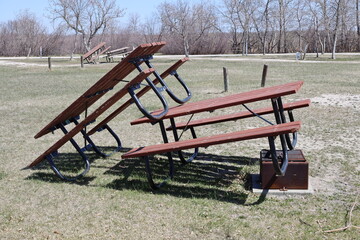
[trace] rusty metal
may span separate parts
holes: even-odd
[[[309,172],[308,167],[309,165],[304,156],[301,150],[294,150],[288,151],[288,165],[287,170],[284,176],[277,176],[274,170],[272,161],[271,157],[268,157],[268,150],[262,150],[260,153],[260,173],[261,185],[263,189],[280,189],[284,190],[289,189],[308,189],[308,174]],[[282,155],[282,151],[278,151],[276,155],[280,156]]]

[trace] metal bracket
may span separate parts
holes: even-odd
[[[74,181],[83,176],[88,172],[90,168],[90,164],[88,159],[86,155],[84,154],[82,150],[73,138],[71,138],[70,141],[80,155],[85,164],[85,168],[83,172],[78,175],[74,177],[65,177],[60,171],[56,165],[53,160],[55,156],[59,155],[58,154],[57,150],[56,152],[46,156],[46,158],[48,161],[52,169],[58,177],[59,176],[61,179],[69,181]],[[62,123],[61,125],[59,126],[66,135],[68,132]]]
[[[182,104],[190,100],[192,96],[192,94],[190,90],[186,84],[180,77],[175,70],[170,73],[170,74],[174,76],[185,90],[187,96],[185,98],[181,99],[176,96],[171,90],[164,80],[161,77],[156,70],[152,73],[154,74],[156,78],[165,89],[166,91],[172,99],[176,102],[180,104]],[[149,60],[145,61],[146,65],[150,68],[154,68],[152,64],[148,61]]]
[[[194,148],[194,153],[186,159],[185,158],[182,151],[181,150],[177,152],[182,163],[185,164],[192,162],[197,156],[199,151],[199,150],[198,146],[197,148]],[[181,136],[181,134],[179,138],[177,131],[175,122],[174,118],[170,118],[171,125],[173,133],[174,139],[175,141],[179,141]],[[195,131],[196,130],[192,127],[187,128],[190,129],[192,136],[194,139],[197,138]],[[166,132],[165,128],[160,128],[164,138],[164,133],[166,136]]]
[[[272,160],[275,173],[280,176],[284,176],[288,166],[288,152],[284,135],[280,135],[280,138],[282,150],[282,157],[278,156],[276,152],[275,141],[275,137],[268,137],[269,144],[270,148],[270,152]],[[279,163],[279,159],[281,159],[281,164]]]
[[[281,97],[276,97],[278,98],[272,98],[271,100],[273,108],[274,116],[275,114],[276,123],[279,124],[286,123],[287,121],[284,112],[284,110],[282,102]],[[295,148],[297,141],[297,133],[292,133],[293,137],[291,141],[289,134],[285,134],[286,143],[287,143],[289,149],[292,150]],[[288,111],[290,121],[292,122],[295,120],[291,111]]]

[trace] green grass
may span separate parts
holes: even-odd
[[[349,217],[349,211],[359,191],[359,166],[360,86],[360,65],[356,57],[339,55],[336,61],[323,59],[319,64],[307,61],[292,62],[274,61],[265,57],[237,57],[241,60],[197,58],[183,65],[179,73],[193,91],[192,101],[256,89],[260,84],[263,64],[269,65],[266,85],[270,86],[293,81],[303,80],[305,84],[297,94],[285,98],[289,100],[330,96],[331,104],[324,104],[316,100],[308,109],[295,110],[295,118],[303,122],[298,143],[310,164],[310,178],[316,193],[306,196],[260,196],[252,193],[249,188],[249,175],[259,172],[258,154],[261,149],[267,147],[266,139],[227,144],[201,149],[201,154],[196,162],[180,167],[176,160],[177,169],[176,177],[157,192],[150,191],[146,179],[144,163],[139,159],[121,160],[121,152],[104,159],[90,153],[91,171],[75,184],[59,180],[45,163],[32,170],[21,170],[62,136],[56,131],[39,139],[32,138],[36,133],[116,64],[87,65],[81,70],[78,61],[55,63],[51,72],[45,65],[36,66],[0,65],[1,83],[0,168],[0,239],[7,239],[339,239],[357,239],[360,231],[354,228],[333,233],[322,232],[345,226]],[[161,142],[161,136],[157,125],[130,126],[129,121],[141,116],[136,107],[132,106],[109,124],[119,135],[125,149]],[[199,128],[197,134],[202,136],[264,125],[255,118]],[[104,132],[94,134],[94,140],[101,146],[114,146],[114,141]],[[156,156],[154,167],[157,177],[161,178],[167,173],[161,170],[166,165],[165,156]],[[63,160],[76,158],[75,150],[67,143],[61,150]],[[160,72],[178,59],[159,58],[154,61]],[[223,92],[222,67],[228,68],[230,87],[228,94]],[[78,162],[62,166],[66,175],[74,175],[80,168]],[[360,208],[357,204],[352,213],[352,225],[360,226]],[[215,111],[212,115],[239,111],[239,107]],[[345,106],[335,99],[340,96],[354,104]],[[153,95],[147,105],[153,109],[158,108]],[[40,63],[40,59],[15,60],[27,63]],[[179,87],[173,87],[176,92],[183,93]],[[82,143],[82,139],[78,135],[75,139]],[[265,103],[248,105],[254,107]],[[208,116],[208,112],[197,117]],[[169,98],[170,105],[176,105]],[[114,90],[120,89],[121,82]],[[88,110],[95,109],[98,103]],[[169,78],[168,83],[175,86]],[[281,60],[280,55],[274,60]]]

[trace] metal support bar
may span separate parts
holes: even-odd
[[[65,177],[60,171],[55,164],[53,160],[54,156],[51,154],[46,156],[46,158],[48,161],[52,169],[55,173],[58,176],[62,179],[69,181],[74,181],[83,176],[88,172],[90,168],[90,164],[87,157],[83,152],[79,146],[73,138],[71,138],[70,141],[82,158],[85,164],[85,168],[83,172],[78,175],[74,177]],[[69,133],[68,132],[62,123],[60,126],[59,126],[64,133],[65,134]]]
[[[197,147],[198,148],[194,148],[194,153],[186,159],[185,158],[181,150],[177,152],[182,163],[185,164],[189,163],[195,159],[197,157],[199,148]],[[174,118],[170,118],[170,121],[173,133],[174,139],[175,141],[179,141],[180,139],[178,135]],[[197,138],[195,131],[193,127],[190,127],[191,133],[193,138]]]
[[[165,116],[168,111],[168,104],[164,97],[159,90],[151,80],[147,77],[145,79],[148,84],[155,93],[161,102],[163,106],[163,110],[160,114],[154,115],[148,112],[144,106],[142,104],[138,96],[136,95],[134,87],[129,88],[128,91],[138,108],[145,116],[152,120],[158,120]],[[142,72],[142,69],[139,63],[139,61],[132,61],[132,62],[135,66],[139,72]]]
[[[189,101],[192,96],[192,94],[190,90],[185,83],[180,77],[175,70],[170,74],[173,75],[175,77],[185,90],[187,95],[188,96],[183,99],[180,99],[174,94],[166,83],[161,77],[156,70],[153,73],[160,83],[165,89],[166,91],[172,99],[176,102],[180,104],[182,104],[188,101]],[[151,62],[147,60],[145,61],[146,65],[150,68],[154,68],[155,69],[151,63],[149,63]]]
[[[136,94],[133,88],[129,88],[128,91],[131,97],[138,108],[144,115],[145,116],[152,120],[158,120],[162,118],[167,114],[168,110],[168,104],[164,97],[161,94],[155,85],[150,81],[150,83],[148,82],[150,86],[158,97],[161,102],[163,106],[163,111],[160,113],[156,115],[154,115],[148,112],[144,106],[142,104],[139,98]]]
[[[268,137],[269,144],[270,148],[270,152],[273,164],[274,169],[276,174],[280,176],[284,176],[288,166],[288,152],[285,139],[285,136],[283,134],[279,136],[281,137],[280,138],[282,150],[282,158],[281,156],[277,156],[275,142],[275,137]],[[281,164],[279,164],[279,158],[281,158]]]
[[[150,160],[148,156],[144,156],[141,158],[145,161],[146,173],[148,182],[150,186],[153,190],[157,190],[158,189],[162,186],[169,180],[173,178],[173,173],[171,172],[169,172],[169,176],[162,181],[162,182],[157,184],[157,183],[154,182],[153,177],[152,170],[150,164]]]
[[[277,124],[286,123],[287,121],[284,112],[283,104],[280,96],[276,98],[271,98],[274,113],[276,121]],[[295,148],[297,141],[297,133],[292,133],[293,137],[291,141],[289,134],[285,134],[286,143],[287,143],[289,149],[292,150]],[[288,111],[289,115],[290,121],[294,121],[294,119],[293,115],[291,111]]]
[[[148,156],[145,156],[141,158],[144,159],[146,164],[146,168],[147,178],[151,188],[155,190],[156,189],[160,188],[166,181],[173,178],[174,174],[174,165],[172,155],[172,153],[168,151],[167,156],[169,164],[169,169],[168,176],[163,182],[159,184],[155,184],[153,178],[152,170],[150,164],[150,160]],[[160,127],[163,138],[164,143],[168,143],[168,139],[166,133],[165,127],[163,122],[162,120],[158,122]]]
[[[86,150],[90,150],[91,149],[95,151],[96,153],[102,157],[107,157],[111,155],[112,154],[106,154],[101,151],[94,143],[85,130],[81,130],[80,132],[81,132],[85,140],[85,141],[89,142],[90,147],[87,147]],[[114,151],[115,152],[117,152],[122,148],[120,139],[119,138],[111,128],[107,125],[107,124],[103,126],[103,129],[107,129],[109,133],[113,136],[116,141],[118,146],[117,147]],[[77,126],[78,125],[78,121],[75,119],[74,118],[74,122]]]

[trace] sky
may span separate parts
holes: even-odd
[[[0,23],[6,22],[10,20],[14,20],[18,14],[22,11],[27,10],[31,13],[35,14],[41,21],[41,22],[51,30],[51,25],[48,18],[46,17],[47,13],[47,9],[49,5],[48,0],[0,0]],[[119,19],[119,21],[126,23],[128,18],[135,13],[138,14],[142,18],[139,20],[144,20],[151,17],[152,14],[156,12],[156,7],[165,0],[116,0],[117,4],[121,9],[125,9],[125,16]],[[201,0],[190,0],[188,1],[193,3],[197,2],[200,4]],[[168,2],[176,2],[176,0],[166,0]]]

